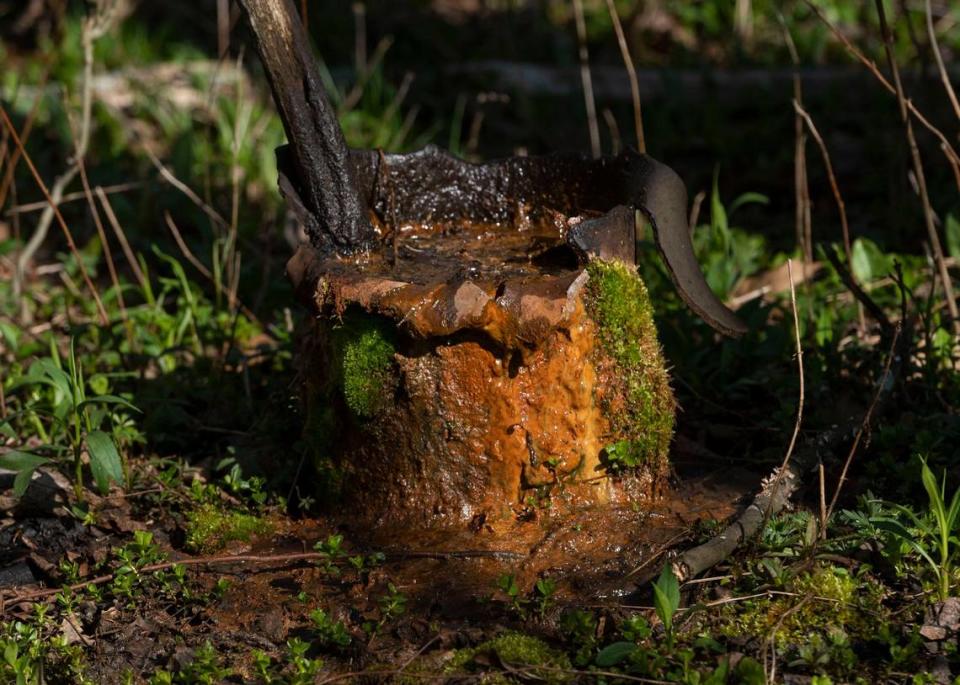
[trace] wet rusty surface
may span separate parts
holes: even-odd
[[[320,316],[308,323],[300,356],[311,414],[331,405],[338,420],[331,436],[335,463],[342,473],[343,499],[366,530],[458,530],[485,526],[500,536],[510,535],[509,526],[528,509],[531,498],[568,514],[589,505],[630,503],[643,508],[656,496],[665,475],[666,460],[656,459],[621,478],[609,478],[601,461],[604,447],[625,439],[600,408],[605,403],[618,407],[612,377],[622,372],[598,345],[598,325],[587,313],[584,300],[589,275],[565,240],[570,230],[591,219],[542,209],[537,218],[525,212],[517,224],[473,223],[447,217],[432,224],[400,222],[380,230],[393,236],[377,249],[347,258],[327,255],[304,243],[287,267],[300,295]],[[395,332],[392,381],[375,416],[358,417],[345,406],[341,394],[343,355],[337,335],[343,318],[376,322]],[[663,366],[655,339],[645,344],[651,366]],[[659,393],[671,394],[664,377]]]
[[[349,162],[362,205],[367,208],[377,237],[358,250],[336,251],[309,229],[316,224],[289,148],[278,150],[281,189],[290,208],[310,234],[314,256],[301,250],[287,268],[303,299],[311,300],[313,286],[324,276],[355,281],[359,272],[384,281],[422,285],[439,282],[456,284],[479,279],[500,280],[527,274],[522,262],[490,259],[491,255],[513,256],[532,261],[565,244],[566,252],[547,256],[558,265],[585,262],[594,257],[636,263],[635,209],[645,216],[668,271],[682,297],[705,320],[724,334],[737,335],[746,328],[710,291],[695,259],[687,225],[687,195],[682,180],[668,167],[647,156],[630,151],[594,160],[578,155],[515,157],[478,164],[467,163],[434,147],[403,155],[388,155],[375,151],[352,150]],[[464,225],[486,227],[479,231],[457,230]],[[550,273],[551,267],[542,264],[538,274]],[[423,238],[440,237],[429,246]]]
[[[563,240],[566,230],[581,219],[557,215],[549,221],[511,229],[489,224],[468,224],[461,222],[433,225],[399,224],[394,241],[377,250],[348,258],[324,257],[310,245],[302,245],[287,266],[301,299],[321,314],[336,315],[352,305],[392,318],[406,334],[422,339],[450,335],[467,329],[482,332],[496,342],[516,349],[522,343],[533,344],[570,317],[573,302],[584,282],[576,257]]]
[[[220,629],[255,630],[265,621],[272,622],[275,630],[297,622],[296,615],[307,611],[296,598],[302,591],[316,598],[335,615],[344,616],[373,609],[388,580],[407,596],[411,611],[424,619],[481,621],[497,617],[500,610],[485,601],[496,593],[497,578],[506,573],[514,574],[519,586],[527,592],[538,578],[549,577],[557,581],[557,600],[564,604],[616,604],[623,593],[659,572],[666,551],[696,537],[696,525],[733,516],[742,497],[754,488],[758,475],[741,469],[725,469],[721,472],[688,478],[652,509],[643,512],[629,506],[603,507],[583,511],[574,519],[554,518],[539,522],[517,522],[509,535],[494,540],[486,531],[405,535],[401,546],[384,531],[381,540],[359,546],[342,520],[332,518],[293,523],[270,539],[253,543],[252,551],[268,555],[303,551],[338,530],[346,532],[347,549],[351,554],[382,551],[388,558],[360,587],[351,579],[333,577],[316,567],[287,568],[236,575],[233,587],[214,613]],[[470,556],[478,550],[493,550],[516,553],[516,559]],[[431,553],[435,558],[409,558],[404,555]],[[465,559],[443,553],[466,552]]]
[[[608,502],[631,493],[649,498],[652,488],[649,479],[636,488],[639,478],[626,479],[632,487],[626,488],[604,476],[598,455],[610,439],[609,426],[595,399],[600,390],[593,362],[596,340],[593,324],[578,304],[568,327],[556,329],[520,360],[516,355],[503,355],[481,342],[465,340],[396,353],[400,384],[394,400],[374,420],[342,431],[346,498],[371,527],[389,529],[392,524],[422,529],[488,527],[502,537],[526,506],[525,497],[548,497],[555,508],[568,510],[587,502]]]

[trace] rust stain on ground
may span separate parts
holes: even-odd
[[[385,551],[388,560],[361,581],[348,570],[341,576],[332,576],[314,566],[236,571],[231,588],[220,603],[209,610],[208,620],[220,631],[267,635],[277,644],[287,638],[285,627],[309,622],[308,613],[319,605],[337,620],[376,614],[377,599],[385,593],[388,580],[407,597],[410,609],[425,619],[480,621],[497,613],[486,600],[494,594],[499,576],[511,572],[525,594],[541,576],[557,580],[556,601],[575,605],[596,602],[615,605],[629,573],[640,567],[642,571],[634,576],[639,580],[660,570],[664,548],[694,539],[696,523],[724,519],[735,513],[739,500],[756,484],[756,473],[726,469],[719,472],[686,479],[680,488],[667,494],[654,509],[641,511],[629,506],[597,507],[583,510],[573,519],[548,521],[546,526],[515,523],[509,535],[496,540],[496,549],[520,552],[520,559],[472,558],[404,558],[404,552],[489,549],[493,540],[482,532],[423,532],[413,535],[403,531],[402,547],[384,531],[380,545],[356,543],[348,534],[346,550],[351,554]],[[264,555],[303,551],[337,530],[342,522],[332,518],[292,522],[270,538],[254,542],[253,551]],[[311,599],[304,603],[302,592]]]

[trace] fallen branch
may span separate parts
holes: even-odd
[[[822,456],[833,452],[844,440],[853,435],[856,442],[868,429],[873,416],[892,392],[900,367],[908,357],[908,336],[899,336],[898,344],[892,346],[887,365],[877,384],[876,392],[864,418],[852,425],[847,424],[821,434],[814,443],[798,450],[785,469],[778,468],[763,481],[761,491],[744,511],[716,537],[679,555],[672,563],[673,572],[681,582],[688,580],[728,558],[740,544],[759,533],[767,512],[773,516],[784,509],[802,482],[802,475],[822,461]]]

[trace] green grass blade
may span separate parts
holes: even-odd
[[[108,494],[110,481],[123,484],[123,471],[120,456],[111,436],[101,431],[92,431],[85,437],[90,460],[91,471],[98,488],[102,494]]]

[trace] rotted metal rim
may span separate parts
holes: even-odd
[[[467,163],[431,145],[411,154],[389,154],[368,150],[350,150],[350,167],[361,202],[384,222],[435,222],[463,220],[514,225],[520,214],[531,215],[544,211],[593,215],[570,229],[565,238],[583,264],[593,258],[614,259],[637,264],[635,210],[641,211],[650,223],[657,246],[677,290],[688,306],[714,329],[731,337],[745,333],[748,327],[711,292],[695,257],[687,220],[687,193],[684,183],[672,169],[650,157],[631,151],[598,159],[566,154],[508,158],[480,164]],[[281,191],[306,228],[314,248],[331,257],[345,249],[332,243],[303,205],[288,147],[278,149]],[[379,249],[376,238],[348,248],[349,254]]]

